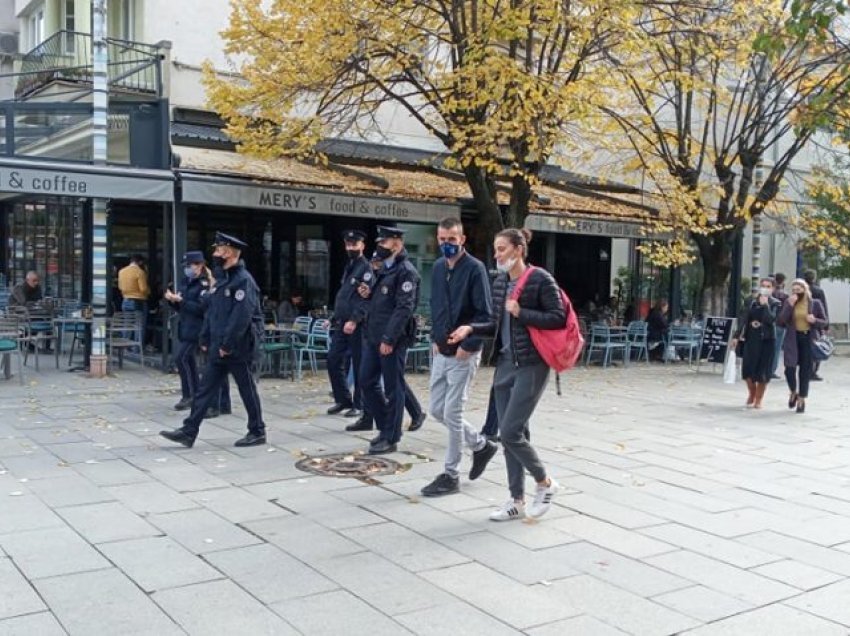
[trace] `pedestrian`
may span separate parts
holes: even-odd
[[[421,490],[422,496],[441,496],[459,492],[459,469],[464,443],[472,452],[472,464],[468,478],[473,481],[480,476],[497,450],[497,445],[476,430],[464,417],[463,409],[468,397],[468,391],[480,362],[483,342],[480,336],[470,335],[458,344],[449,344],[449,336],[462,325],[488,322],[492,311],[488,276],[484,264],[464,249],[465,237],[461,221],[456,218],[444,218],[437,227],[437,240],[441,255],[433,265],[430,302],[431,314],[431,336],[433,351],[429,385],[430,393],[429,413],[447,427],[448,442],[443,472]]]
[[[498,418],[496,409],[495,394],[492,384],[491,386],[488,401],[487,411],[485,418],[485,422],[480,432],[489,440],[495,442],[499,443],[498,426]]]
[[[206,265],[203,253],[199,251],[189,251],[184,254],[182,261],[184,276],[176,292],[168,288],[164,294],[164,298],[178,314],[178,343],[174,356],[174,362],[179,374],[181,383],[181,400],[174,406],[174,410],[184,410],[191,407],[192,399],[197,392],[199,381],[196,358],[198,343],[204,320],[205,309],[202,297],[209,293],[211,274]]]
[[[122,296],[121,311],[126,312],[136,312],[140,335],[140,346],[144,349],[147,314],[147,302],[151,292],[148,280],[148,275],[144,267],[145,259],[141,254],[135,254],[131,256],[130,263],[118,271],[118,286]]]
[[[189,415],[178,430],[159,432],[163,437],[188,447],[193,446],[206,411],[218,397],[222,379],[229,374],[233,376],[248,416],[248,433],[234,444],[238,447],[261,445],[267,442],[260,401],[251,371],[254,354],[261,338],[256,325],[263,325],[258,286],[240,258],[247,245],[239,239],[217,231],[214,243],[213,264],[221,264],[223,274],[209,291],[209,307],[199,341],[201,349],[207,351],[207,365]]]
[[[340,287],[334,301],[331,338],[327,361],[327,369],[335,404],[326,411],[332,415],[342,412],[345,417],[359,417],[362,413],[362,401],[359,377],[359,366],[361,361],[362,341],[361,326],[365,319],[368,302],[358,292],[359,285],[364,282],[370,284],[373,276],[372,267],[363,254],[365,247],[366,234],[359,230],[348,230],[342,235],[348,260],[345,267]],[[349,389],[348,376],[350,365],[353,369],[353,394]]]
[[[746,381],[748,392],[746,406],[761,410],[764,394],[771,378],[776,348],[776,337],[775,322],[781,306],[779,301],[773,297],[774,283],[773,278],[765,277],[760,280],[759,290],[740,319],[738,332],[731,344],[734,349],[739,341],[743,341],[742,377]]]
[[[566,324],[568,308],[563,306],[558,285],[550,273],[538,267],[529,276],[518,300],[512,299],[511,294],[519,278],[528,266],[526,262],[531,234],[529,230],[510,228],[497,233],[494,242],[494,254],[500,275],[493,281],[493,312],[487,322],[461,326],[449,337],[449,344],[458,344],[471,335],[494,335],[489,358],[497,364],[494,376],[494,385],[499,430],[505,456],[510,497],[504,505],[489,516],[492,521],[518,520],[526,515],[525,494],[525,471],[529,471],[536,483],[536,492],[527,514],[535,519],[550,510],[552,500],[558,488],[557,482],[549,476],[530,440],[529,421],[548,381],[550,369],[536,350],[527,327],[531,326],[540,329],[560,329]]]
[[[814,300],[818,300],[821,304],[828,323],[829,320],[829,314],[827,302],[824,290],[817,284],[817,272],[813,270],[808,270],[804,272],[804,280],[807,284],[809,288],[811,296]],[[811,381],[821,381],[824,379],[819,375],[820,361],[813,360],[813,368],[811,376]],[[828,324],[825,328],[828,329]]]
[[[790,391],[788,408],[796,408],[797,413],[804,413],[809,390],[809,384],[813,370],[812,347],[820,332],[828,326],[827,315],[820,300],[814,299],[805,280],[796,278],[791,284],[791,293],[779,313],[778,321],[786,330],[783,348],[786,380]]]
[[[360,371],[360,378],[365,405],[374,418],[379,434],[370,444],[368,454],[382,454],[396,451],[401,438],[405,390],[404,373],[407,349],[415,339],[416,325],[413,313],[418,303],[420,278],[415,268],[408,259],[404,244],[404,229],[394,227],[378,226],[376,255],[383,261],[371,287],[364,282],[360,286],[360,293],[369,297]]]
[[[777,322],[775,326],[776,331],[774,363],[772,368],[771,379],[779,379],[777,372],[782,353],[782,348],[784,340],[785,328],[781,326]],[[780,272],[774,273],[775,286],[773,296],[780,304],[780,309],[787,299],[788,295],[785,290],[785,286],[786,276]]]
[[[42,290],[40,286],[40,278],[37,272],[33,271],[26,272],[24,280],[13,287],[8,300],[8,305],[11,307],[19,306],[24,307],[39,302],[43,299]]]

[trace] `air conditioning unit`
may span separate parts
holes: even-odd
[[[0,32],[0,56],[17,56],[19,53],[19,34],[15,32]]]

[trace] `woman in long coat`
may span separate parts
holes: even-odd
[[[774,281],[771,277],[761,278],[758,294],[752,299],[740,321],[740,329],[735,344],[739,340],[743,340],[742,376],[747,384],[749,394],[746,406],[760,409],[767,386],[771,378],[775,354],[775,342],[776,336],[775,323],[781,304],[777,299],[773,298]]]
[[[822,302],[812,298],[808,284],[803,279],[795,279],[791,285],[791,293],[783,305],[778,318],[779,325],[786,328],[783,346],[784,354],[785,374],[790,392],[788,408],[796,408],[796,413],[803,413],[808,396],[809,384],[813,368],[812,347],[820,332],[829,325]]]

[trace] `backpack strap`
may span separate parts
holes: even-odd
[[[511,294],[510,299],[514,300],[518,300],[531,273],[537,269],[534,265],[529,265],[517,281],[513,290]]]

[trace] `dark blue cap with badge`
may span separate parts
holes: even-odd
[[[343,232],[343,240],[347,242],[366,241],[366,233],[360,230],[354,229],[350,229]]]
[[[182,264],[201,263],[205,262],[205,257],[202,251],[188,251],[183,255]]]
[[[245,242],[237,238],[219,231],[216,231],[213,247],[220,246],[226,246],[241,250],[245,250],[248,246]]]
[[[406,230],[399,228],[395,227],[383,226],[377,226],[377,235],[376,240],[380,240],[392,238],[403,238]]]

